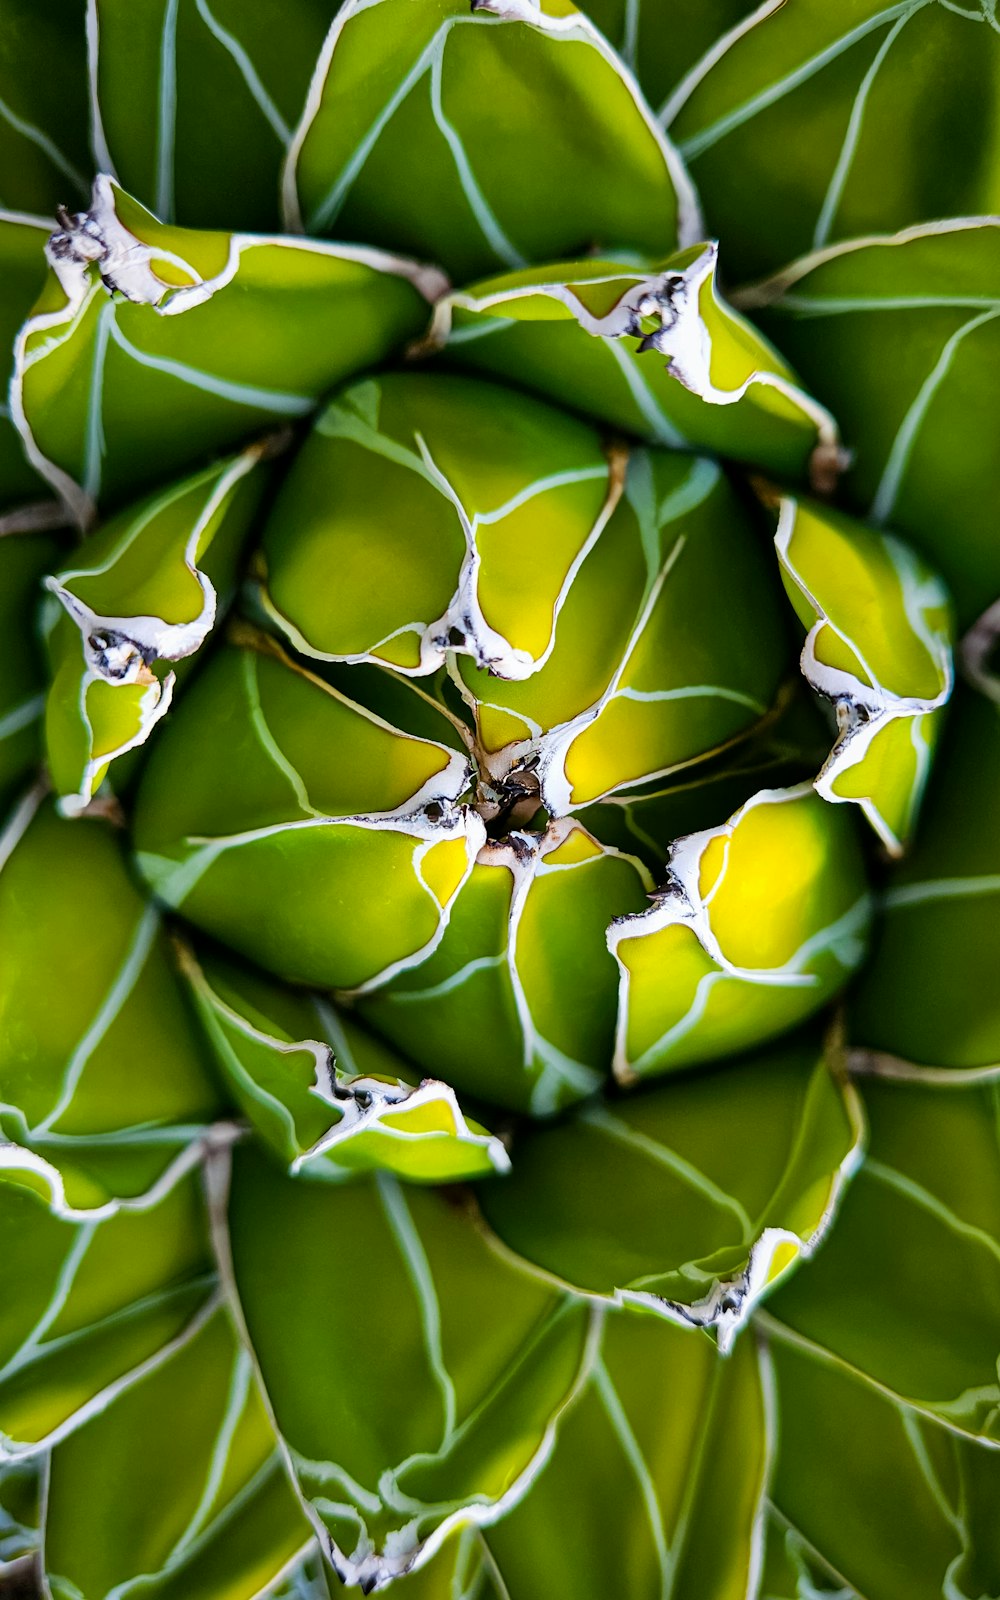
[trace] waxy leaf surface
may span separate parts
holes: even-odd
[[[660,115],[698,185],[709,229],[725,236],[731,281],[738,282],[775,268],[807,250],[877,231],[888,231],[937,218],[995,212],[1000,204],[995,118],[1000,88],[1000,30],[991,0],[965,5],[942,0],[767,0],[719,42],[669,98]]]
[[[1000,546],[992,512],[1000,487],[1000,459],[993,429],[983,423],[994,404],[993,386],[1000,345],[1000,220],[987,217],[930,224],[899,234],[855,241],[810,255],[738,299],[794,364],[804,382],[836,415],[852,462],[842,481],[846,503],[865,518],[905,537],[943,576],[955,600],[960,627],[969,626],[1000,593]],[[990,28],[970,31],[1000,54],[1000,40]]]
[[[590,22],[569,5],[480,3],[471,14],[462,0],[424,0],[416,10],[405,0],[349,0],[331,25],[291,149],[283,186],[287,225],[314,235],[365,240],[439,262],[456,281],[566,255],[588,244],[605,252],[616,244],[653,259],[698,236],[698,207],[684,170],[660,132],[631,75]]]
[[[326,389],[389,355],[424,327],[428,297],[444,287],[440,275],[377,251],[277,236],[195,231],[162,224],[107,177],[97,179],[90,209],[68,219],[47,245],[51,273],[34,314],[19,336],[12,406],[29,458],[85,525],[93,518],[95,503],[110,507],[259,433],[308,414]]]

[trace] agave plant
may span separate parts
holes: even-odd
[[[427,1600],[980,1600],[1000,1595],[1000,733],[997,395],[1000,253],[995,139],[1000,24],[992,0],[624,0],[472,0],[45,0],[5,0],[0,27],[0,310],[11,382],[0,424],[0,1593],[63,1600],[332,1600],[344,1587]]]

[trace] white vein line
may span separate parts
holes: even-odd
[[[265,87],[246,49],[236,37],[219,23],[210,10],[206,0],[195,0],[197,10],[208,29],[233,60],[245,81],[248,91],[283,146],[287,147],[291,139],[291,131]]]
[[[789,293],[781,297],[780,302],[774,302],[783,310],[788,309],[804,312],[813,317],[873,311],[943,308],[969,308],[996,309],[1000,304],[996,296],[949,294],[923,294],[888,296],[875,298],[859,296],[820,297],[803,294]]]
[[[911,1410],[903,1409],[900,1413],[901,1425],[920,1472],[945,1519],[962,1538],[965,1531],[961,1519],[948,1501],[930,1458],[925,1439],[921,1433],[919,1419]]]
[[[100,25],[98,11],[98,0],[87,0],[86,27],[89,113],[90,117],[90,143],[96,169],[115,178],[116,174],[108,145],[100,105]]]
[[[239,1423],[246,1407],[252,1379],[252,1362],[248,1351],[241,1347],[235,1355],[225,1409],[214,1445],[202,1494],[188,1524],[164,1564],[166,1571],[184,1556],[203,1530],[207,1516],[218,1494]]]
[[[95,1222],[78,1226],[59,1270],[51,1296],[41,1315],[29,1333],[24,1337],[11,1357],[0,1369],[0,1383],[32,1361],[33,1356],[44,1353],[42,1346],[45,1335],[64,1309],[73,1287],[78,1270],[99,1225]]]
[[[103,426],[103,391],[108,338],[114,327],[114,305],[110,300],[100,308],[95,330],[85,434],[84,490],[92,499],[96,497],[100,489],[106,444]]]
[[[721,685],[687,685],[672,689],[656,690],[642,690],[628,686],[617,690],[612,698],[629,700],[642,703],[673,701],[691,698],[715,698],[747,707],[763,715],[768,709],[767,705],[741,691]]]
[[[482,956],[472,959],[454,973],[434,985],[424,989],[393,992],[386,995],[385,999],[392,1003],[401,1003],[420,1002],[435,999],[455,991],[477,972],[503,966],[507,959],[505,951],[495,955]]]
[[[921,8],[928,0],[903,0],[863,22],[793,70],[699,132],[678,144],[680,155],[688,160],[695,159],[730,133],[807,81],[866,35],[903,14]]]
[[[605,1133],[623,1145],[642,1152],[646,1157],[664,1167],[715,1206],[734,1215],[743,1230],[744,1241],[752,1238],[754,1230],[750,1216],[740,1202],[717,1186],[707,1175],[672,1149],[626,1123],[605,1108],[593,1107],[581,1112],[581,1120]]]
[[[305,416],[314,406],[312,398],[283,391],[242,384],[213,375],[180,362],[141,351],[131,343],[113,320],[110,325],[112,339],[125,354],[142,366],[162,373],[194,387],[240,405],[267,410],[280,415]]]
[[[382,1172],[376,1172],[376,1181],[386,1218],[398,1245],[418,1298],[428,1359],[441,1393],[444,1409],[444,1433],[441,1449],[451,1439],[456,1427],[457,1403],[453,1381],[444,1364],[442,1345],[440,1309],[436,1290],[427,1257],[400,1185]]]
[[[431,104],[434,121],[448,145],[454,160],[464,197],[479,228],[494,254],[511,269],[523,268],[529,263],[506,235],[488,202],[473,172],[469,158],[459,135],[444,113],[441,95],[441,82],[446,31],[439,35],[431,67]]]
[[[883,906],[893,908],[920,904],[943,899],[955,899],[1000,893],[1000,874],[985,874],[978,877],[960,877],[931,880],[916,884],[897,886],[886,891],[881,902]]]
[[[43,1342],[29,1339],[8,1362],[1,1375],[4,1382],[24,1369],[35,1368],[70,1351],[107,1332],[145,1319],[151,1313],[185,1300],[191,1293],[214,1283],[214,1273],[207,1272],[149,1293]],[[104,1219],[84,1225],[89,1229],[96,1229]],[[0,1433],[0,1465],[3,1460],[2,1437]]]
[[[308,218],[309,231],[321,231],[335,221],[346,200],[347,196],[382,133],[401,104],[430,66],[438,40],[436,34],[391,96],[365,135],[357,144],[351,156],[323,199]]]
[[[251,722],[260,744],[266,754],[290,784],[296,801],[304,812],[315,817],[322,814],[312,805],[302,776],[280,748],[267,721],[261,702],[257,661],[258,657],[254,651],[245,651],[241,663],[244,685],[249,705]]]
[[[148,1594],[151,1585],[173,1576],[186,1566],[190,1572],[192,1562],[215,1540],[220,1536],[241,1512],[258,1494],[275,1472],[284,1470],[280,1451],[276,1448],[211,1520],[182,1553],[172,1552],[157,1572],[142,1573],[124,1580],[107,1591],[101,1600],[125,1600],[143,1591]],[[255,1600],[262,1600],[268,1589],[255,1590]],[[74,1594],[68,1600],[79,1600]]]
[[[609,1420],[636,1477],[647,1515],[661,1573],[661,1596],[665,1600],[670,1591],[670,1555],[654,1479],[602,1357],[595,1361],[593,1372],[595,1386]]]
[[[907,1175],[890,1166],[869,1158],[863,1166],[864,1173],[886,1184],[935,1217],[951,1231],[974,1241],[983,1247],[1000,1262],[1000,1243],[983,1229],[961,1218],[937,1196]]]
[[[764,0],[757,8],[733,27],[717,38],[709,49],[679,81],[657,113],[657,121],[666,132],[681,109],[706,76],[740,39],[785,4],[785,0]]]
[[[916,437],[935,394],[947,375],[956,351],[965,338],[979,327],[1000,316],[1000,307],[996,307],[973,318],[956,331],[945,343],[936,363],[924,381],[903,420],[894,440],[869,514],[875,522],[882,523],[892,516],[901,484],[909,463]]]
[[[47,1116],[32,1130],[33,1134],[48,1132],[70,1104],[86,1064],[119,1014],[134,987],[147,960],[159,927],[159,913],[153,905],[146,905],[137,924],[124,960],[94,1019],[76,1047],[67,1066],[58,1100]]]
[[[46,694],[42,692],[27,699],[14,707],[0,718],[0,740],[8,738],[30,725],[42,715],[46,701]]]
[[[656,442],[676,448],[683,447],[689,442],[666,414],[639,368],[636,353],[625,348],[618,340],[605,339],[601,341],[619,368],[628,388],[631,397]]]
[[[174,204],[174,170],[176,123],[176,35],[178,0],[165,0],[160,47],[160,72],[158,92],[157,160],[156,183],[156,213],[163,222],[172,220]]]
[[[529,484],[501,505],[488,512],[474,513],[473,519],[477,527],[490,525],[502,520],[535,498],[553,489],[589,481],[600,480],[606,482],[608,477],[607,461],[588,467],[561,471],[539,479]]]
[[[911,11],[898,18],[883,41],[862,80],[854,99],[846,133],[817,221],[813,236],[812,249],[818,249],[827,244],[831,230],[855,156],[869,95],[880,69],[894,42],[915,12]]]
[[[620,53],[630,68],[635,72],[640,19],[640,10],[641,0],[625,0],[624,21]]]
[[[69,179],[84,195],[88,192],[89,186],[85,177],[68,159],[45,133],[33,124],[22,118],[0,97],[0,117],[17,133],[28,140],[41,150],[62,175]]]

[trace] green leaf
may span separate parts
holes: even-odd
[[[256,0],[251,8],[237,0],[159,0],[136,7],[127,0],[91,0],[91,82],[95,112],[95,148],[101,165],[162,218],[190,226],[279,231],[280,172],[335,3],[330,0]]]
[[[767,1387],[752,1338],[740,1340],[730,1358],[722,1360],[708,1336],[674,1328],[655,1318],[608,1314],[583,1395],[561,1422],[556,1447],[526,1495],[501,1522],[485,1528],[485,1537],[509,1600],[605,1600],[614,1594],[644,1600],[689,1596],[704,1600],[738,1600],[755,1593],[763,1538],[764,1494],[773,1445]]]
[[[95,502],[112,508],[168,476],[202,462],[276,424],[305,416],[328,388],[394,352],[425,325],[428,300],[442,289],[440,274],[370,249],[251,234],[203,233],[162,224],[106,176],[96,179],[91,210],[66,219],[47,245],[51,274],[34,314],[19,336],[11,406],[33,465],[50,481],[84,525],[93,519]]]
[[[479,3],[471,16],[460,0],[426,0],[417,13],[407,0],[350,1],[331,25],[290,152],[283,188],[289,228],[390,245],[442,263],[457,280],[561,257],[591,245],[603,252],[618,245],[653,259],[699,236],[698,206],[683,169],[657,127],[631,75],[591,23],[568,5]]]
[[[973,1507],[963,1504],[962,1479],[992,1488],[989,1515],[995,1525],[997,1454],[926,1423],[913,1412],[816,1352],[776,1339],[771,1347],[780,1446],[769,1495],[806,1579],[790,1600],[854,1600],[855,1594],[869,1600],[978,1600],[996,1586],[994,1570],[983,1587],[963,1585],[971,1542],[980,1540],[980,1529],[972,1524]],[[823,1587],[813,1587],[811,1569],[819,1568]],[[983,1543],[983,1571],[987,1570],[988,1542]],[[786,1600],[780,1589],[774,1600]]]
[[[809,686],[836,707],[838,737],[814,787],[832,803],[857,803],[891,856],[901,856],[912,831],[953,683],[950,605],[946,591],[934,572],[903,543],[826,508],[781,497],[775,543],[788,594],[807,632],[800,663]]]
[[[615,966],[606,946],[606,929],[614,916],[643,907],[653,879],[636,857],[602,845],[572,818],[550,823],[544,833],[516,830],[483,846],[469,877],[459,890],[440,943],[425,961],[357,999],[360,1013],[382,1035],[462,1089],[513,1109],[544,1116],[594,1091],[607,1074],[614,1049],[617,984]]]
[[[4,1064],[0,1131],[32,1151],[61,1205],[78,1212],[114,1210],[116,1200],[144,1195],[172,1166],[189,1167],[198,1147],[193,1144],[220,1107],[208,1054],[170,961],[159,914],[132,885],[115,831],[101,820],[62,821],[47,803],[29,823],[25,808],[14,819],[0,849],[0,956],[5,979],[0,995],[0,1058]]]
[[[742,506],[714,462],[660,453],[604,451],[595,432],[552,408],[501,387],[455,376],[405,373],[365,382],[349,390],[324,413],[279,493],[264,536],[259,610],[300,651],[322,660],[386,665],[417,679],[446,667],[474,717],[481,778],[499,807],[529,772],[546,810],[553,816],[688,762],[727,742],[768,711],[786,661],[778,588]],[[333,564],[340,577],[335,588],[323,580]]]
[[[46,218],[0,210],[0,349],[4,352],[0,373],[5,395],[13,368],[12,348],[18,329],[30,313],[45,280],[46,268],[44,246],[52,225]],[[8,408],[5,403],[0,410],[0,510],[39,495],[45,490],[44,481],[26,459],[24,449]],[[0,530],[4,529],[7,518],[0,520]],[[0,130],[4,124],[0,112]]]
[[[69,1214],[48,1174],[28,1152],[0,1145],[0,1234],[6,1283],[17,1291],[6,1294],[0,1317],[0,1455],[31,1454],[71,1432],[160,1359],[211,1306],[215,1282],[199,1173],[191,1171],[179,1181],[103,1218]]]
[[[523,681],[506,681],[465,656],[454,673],[475,722],[479,762],[501,794],[531,773],[544,807],[554,817],[688,767],[727,745],[768,714],[789,661],[779,592],[750,518],[714,461],[669,453],[636,451],[619,464],[625,475],[620,498],[556,612],[551,651]]]
[[[468,784],[468,758],[452,747],[399,730],[291,663],[270,640],[244,632],[245,644],[220,650],[188,691],[150,754],[137,799],[133,832],[140,868],[162,902],[180,909],[191,921],[280,976],[321,988],[365,990],[426,958],[443,936],[453,901],[486,837],[483,822],[458,800]]]
[[[769,0],[720,42],[673,92],[661,117],[691,171],[713,232],[723,234],[736,282],[775,268],[807,250],[875,231],[889,231],[932,219],[997,211],[1000,202],[994,112],[1000,75],[1000,40],[991,7],[916,0],[843,0],[833,7],[822,0]]]
[[[86,198],[92,168],[88,142],[85,8],[80,0],[46,0],[42,6],[31,0],[4,0],[0,35],[0,207],[42,213],[53,213],[57,205]]]
[[[717,245],[693,246],[667,259],[653,275],[613,261],[588,260],[508,273],[447,296],[437,304],[426,347],[444,349],[450,365],[505,378],[656,444],[712,451],[804,482],[810,475],[821,488],[835,481],[842,463],[834,418],[798,385],[789,367],[753,326],[721,299],[717,282]],[[666,367],[640,354],[649,347],[669,357]]]
[[[225,1312],[217,1308],[197,1329],[53,1450],[48,1471],[44,1562],[52,1600],[96,1600],[137,1592],[164,1600],[252,1600],[280,1576],[310,1541],[311,1530],[290,1483],[245,1350],[240,1347]]]
[[[1000,549],[991,510],[1000,489],[1000,463],[982,416],[991,403],[1000,343],[1000,303],[996,288],[1000,266],[1000,222],[990,217],[919,226],[899,235],[860,240],[811,255],[737,300],[756,314],[815,395],[834,411],[853,461],[842,486],[851,509],[906,536],[948,582],[963,629],[996,600],[1000,588]],[[970,27],[938,5],[932,13],[964,29],[992,51],[1000,46],[992,29]],[[929,16],[927,8],[913,7],[906,14]]]
[[[297,1174],[329,1181],[374,1169],[389,1171],[412,1182],[446,1183],[508,1170],[509,1159],[502,1143],[476,1122],[466,1119],[450,1086],[430,1078],[416,1084],[416,1073],[348,1017],[317,996],[279,987],[261,975],[205,952],[198,955],[185,945],[180,958],[220,1071],[234,1098],[264,1142]]]
[[[591,1104],[555,1127],[524,1128],[514,1142],[512,1174],[479,1187],[476,1196],[489,1226],[517,1253],[575,1289],[655,1311],[683,1325],[712,1326],[725,1350],[757,1301],[801,1258],[810,1256],[830,1226],[844,1183],[859,1163],[863,1123],[859,1101],[815,1038],[805,1037],[714,1072],[688,1077],[606,1104]]]
[[[765,1325],[815,1359],[861,1376],[887,1394],[968,1436],[1000,1442],[1000,1152],[996,1085],[943,1090],[911,1084],[869,1084],[863,1094],[871,1128],[869,1156],[844,1197],[836,1225],[814,1262],[780,1289],[768,1304]]]
[[[455,648],[469,653],[482,668],[520,680],[536,672],[552,651],[558,614],[586,553],[600,536],[620,489],[597,430],[550,407],[499,386],[454,376],[406,372],[367,380],[347,390],[324,411],[277,497],[263,540],[264,610],[299,650],[320,660],[378,663],[415,676],[435,672]],[[333,562],[340,576],[335,588],[323,579]]]
[[[864,957],[871,910],[860,851],[848,816],[826,804],[806,784],[791,788],[760,790],[722,826],[691,834],[675,842],[668,857],[666,883],[647,912],[617,919],[607,936],[621,972],[616,1074],[624,1084],[643,1076],[715,1059],[774,1037],[812,1015],[837,992]]]
[[[4,643],[0,666],[0,817],[41,764],[42,756],[42,722],[45,704],[46,677],[43,654],[36,633],[36,619],[42,596],[42,579],[62,555],[62,542],[52,534],[24,534],[0,536],[0,630]]]
[[[959,688],[928,797],[915,849],[884,890],[872,954],[850,1006],[850,1033],[857,1070],[950,1083],[1000,1076],[1000,839],[996,824],[996,797],[1000,790],[1000,708],[973,692]]]
[[[607,37],[638,78],[646,98],[654,108],[661,108],[672,92],[718,44],[719,40],[756,9],[755,0],[695,0],[587,0],[584,10]]]
[[[284,1175],[250,1145],[235,1151],[229,1221],[234,1280],[247,1333],[280,1434],[325,1552],[346,1582],[378,1587],[430,1559],[449,1532],[467,1522],[490,1523],[523,1496],[552,1448],[558,1416],[571,1404],[594,1353],[597,1315],[497,1253],[450,1192],[400,1185],[389,1175],[349,1186],[300,1183]]]
[[[204,642],[235,587],[239,554],[267,481],[263,446],[253,446],[242,454],[150,497],[112,518],[90,537],[71,565],[45,581],[63,608],[51,607],[47,637],[53,677],[46,710],[46,743],[50,775],[65,814],[77,813],[87,805],[115,759],[145,742],[170,705],[176,680],[174,672],[156,675],[154,664],[190,657]]]
[[[810,1549],[798,1533],[772,1508],[767,1519],[764,1560],[760,1589],[760,1600],[861,1600],[854,1590],[848,1587],[837,1574]]]
[[[787,788],[813,778],[827,756],[830,730],[804,680],[798,675],[782,685],[768,714],[717,752],[639,788],[636,792],[623,791],[578,812],[579,819],[601,842],[638,855],[656,876],[660,876],[673,843],[683,835],[722,824],[761,788]]]

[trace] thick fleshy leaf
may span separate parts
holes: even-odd
[[[61,558],[63,543],[51,534],[23,534],[0,536],[0,635],[4,643],[0,659],[0,819],[16,795],[30,781],[41,764],[43,752],[42,734],[46,678],[43,652],[37,632],[37,620],[43,592],[42,579]]]
[[[661,119],[692,172],[712,230],[725,236],[734,282],[772,269],[809,249],[872,232],[895,229],[936,218],[997,211],[1000,193],[992,118],[1000,82],[1000,40],[992,5],[847,0],[832,6],[824,0],[765,0],[742,25],[736,24],[674,90],[661,110]],[[663,24],[664,50],[670,24]]]
[[[800,1583],[794,1588],[767,1588],[775,1563],[767,1561],[763,1594],[770,1600],[942,1600],[979,1600],[997,1592],[996,1507],[1000,1486],[1000,1454],[933,1424],[814,1350],[775,1337],[771,1346],[779,1446],[770,1495],[776,1512],[768,1538],[779,1528],[787,1541],[786,1564],[797,1568]]]
[[[853,461],[842,485],[851,509],[904,535],[943,574],[954,597],[961,627],[969,626],[1000,594],[1000,549],[992,510],[1000,490],[1000,460],[992,434],[981,422],[993,402],[994,376],[1000,350],[1000,221],[993,217],[922,226],[897,235],[862,240],[815,253],[739,298],[778,343],[814,394],[835,412]],[[952,16],[955,24],[1000,53],[1000,41],[989,27],[977,28]],[[908,9],[907,14],[949,16],[945,6]]]
[[[767,1326],[819,1357],[864,1377],[903,1402],[965,1434],[1000,1443],[1000,1157],[997,1086],[985,1085],[945,1091],[920,1084],[866,1084],[863,1097],[870,1122],[870,1151],[863,1167],[847,1191],[835,1227],[811,1266],[779,1290],[763,1315]]]
[[[95,122],[94,147],[102,166],[159,216],[193,227],[280,231],[280,171],[337,0],[254,0],[252,7],[235,0],[159,0],[136,7],[130,0],[89,0],[91,87]]]
[[[254,446],[234,459],[212,467],[114,516],[89,538],[72,563],[45,581],[60,606],[50,605],[47,637],[53,677],[46,710],[46,746],[50,776],[64,812],[71,814],[85,808],[115,759],[145,742],[171,703],[177,675],[155,665],[192,656],[203,644],[235,587],[237,560],[267,481],[264,446]]]
[[[997,826],[997,797],[1000,792],[1000,708],[968,689],[959,689],[926,804],[915,849],[883,893],[872,953],[851,1004],[849,1028],[855,1069],[884,1075],[955,1081],[1000,1077],[1000,837]]]
[[[858,843],[848,814],[825,804],[808,786],[759,791],[723,825],[678,839],[668,857],[666,882],[650,911],[616,920],[607,937],[621,971],[618,1040],[614,1071],[622,1081],[714,1059],[778,1035],[817,1011],[844,983],[864,956],[871,910]]]
[[[830,509],[782,497],[775,543],[788,594],[807,632],[801,658],[802,671],[811,688],[836,707],[838,740],[816,781],[817,792],[833,803],[857,803],[890,855],[901,855],[912,831],[953,682],[949,597],[937,576],[907,545]]]
[[[199,1172],[192,1171],[164,1193],[155,1193],[109,1217],[92,1219],[67,1214],[48,1175],[28,1153],[5,1144],[0,1147],[0,1227],[4,1281],[0,1328],[0,1455],[33,1454],[74,1429],[157,1359],[212,1302],[215,1281]]]
[[[742,1339],[729,1359],[722,1360],[708,1336],[674,1328],[654,1318],[608,1314],[584,1394],[561,1422],[556,1447],[527,1493],[504,1519],[484,1531],[508,1600],[604,1600],[617,1594],[633,1600],[661,1600],[670,1594],[707,1600],[740,1600],[756,1591],[764,1529],[764,1494],[773,1446],[768,1386],[752,1339]]]
[[[508,1170],[509,1159],[502,1143],[474,1121],[467,1121],[450,1086],[430,1078],[416,1083],[416,1073],[389,1049],[317,995],[281,988],[259,973],[182,946],[181,962],[218,1064],[234,1098],[261,1138],[296,1174],[328,1181],[372,1169],[391,1171],[409,1181],[446,1183]]]
[[[511,380],[656,444],[713,451],[803,481],[810,475],[821,488],[835,481],[841,463],[835,422],[828,412],[801,389],[784,360],[743,317],[725,303],[717,288],[717,246],[692,246],[667,260],[654,275],[615,262],[589,260],[509,273],[451,294],[437,305],[427,345],[445,349],[450,364]],[[669,357],[666,367],[639,353],[647,347]]]
[[[449,1531],[467,1522],[489,1523],[523,1497],[551,1450],[558,1417],[574,1399],[594,1354],[600,1313],[551,1287],[492,1246],[449,1192],[402,1186],[386,1175],[355,1185],[306,1184],[288,1178],[249,1145],[235,1152],[228,1220],[235,1288],[263,1385],[322,1547],[346,1582],[376,1587],[430,1559]]]
[[[679,1323],[715,1327],[725,1349],[758,1300],[802,1257],[810,1256],[828,1229],[844,1183],[859,1163],[863,1124],[859,1102],[816,1037],[804,1037],[712,1073],[683,1078],[608,1104],[592,1104],[553,1128],[523,1129],[514,1143],[511,1175],[478,1188],[477,1198],[487,1222],[518,1254],[579,1290],[654,1310]]]
[[[812,779],[828,755],[830,728],[803,680],[798,675],[782,685],[767,716],[751,726],[744,736],[731,740],[717,753],[637,789],[607,796],[602,802],[581,809],[578,819],[604,843],[638,855],[658,878],[674,842],[682,835],[723,824],[761,788],[787,788]]]
[[[455,895],[470,872],[486,832],[479,815],[457,801],[468,785],[468,756],[439,742],[406,734],[290,663],[268,639],[251,635],[246,643],[222,650],[199,677],[165,726],[146,766],[136,804],[134,830],[140,868],[158,896],[196,924],[279,975],[318,987],[363,990],[426,958],[443,936]]]
[[[291,148],[283,192],[288,225],[315,234],[365,240],[441,262],[456,280],[564,256],[582,248],[619,246],[653,259],[699,236],[698,206],[685,172],[652,118],[632,76],[590,22],[566,3],[545,7],[532,0],[479,0],[471,15],[462,0],[426,0],[417,14],[406,0],[349,0],[331,25]]]
[[[499,795],[534,785],[548,814],[557,816],[691,765],[737,738],[767,715],[791,660],[779,593],[752,520],[715,462],[671,453],[637,451],[628,461],[622,496],[557,613],[552,652],[525,681],[505,682],[464,657],[452,669],[476,722],[476,757]]]
[[[459,1088],[504,1106],[544,1116],[594,1091],[609,1073],[614,1049],[617,973],[606,943],[606,929],[614,917],[644,905],[653,880],[637,857],[601,844],[573,819],[551,822],[544,833],[516,830],[480,849],[473,871],[456,896],[446,931],[430,958],[358,1000],[360,1012],[378,1032]]]
[[[718,47],[718,42],[755,9],[755,0],[676,0],[587,0],[584,9],[636,74],[651,107],[660,108],[678,84]]]
[[[0,210],[0,352],[0,376],[5,398],[0,407],[0,511],[22,500],[40,497],[47,492],[47,485],[29,463],[6,403],[6,392],[13,366],[12,350],[17,330],[29,315],[45,281],[46,267],[44,247],[52,226],[46,218]],[[0,112],[0,129],[4,121]]]
[[[198,232],[162,224],[106,176],[96,180],[91,210],[63,218],[46,249],[52,272],[34,313],[19,337],[11,406],[31,461],[85,524],[93,518],[95,501],[113,507],[171,474],[207,460],[267,427],[306,415],[327,389],[396,350],[425,325],[428,301],[444,287],[440,274],[374,250],[262,235]]]
[[[596,543],[621,492],[619,475],[596,430],[548,406],[496,385],[451,376],[399,373],[365,381],[344,392],[324,411],[276,500],[263,540],[264,609],[301,652],[328,661],[375,662],[418,676],[436,671],[452,650],[467,652],[482,668],[519,680],[537,671],[552,652],[559,615],[585,554]],[[326,580],[331,567],[339,573],[336,587]]]
[[[26,827],[27,812],[14,817],[0,851],[0,959],[5,977],[0,993],[0,1132],[31,1150],[62,1205],[79,1212],[114,1209],[116,1200],[144,1194],[172,1164],[191,1165],[198,1136],[220,1107],[207,1050],[171,964],[158,910],[144,901],[130,879],[115,830],[100,820],[62,821],[47,803]]]
[[[4,0],[0,33],[0,207],[43,213],[52,212],[59,203],[85,200],[91,169],[87,96],[85,10],[82,0],[46,0],[43,6],[34,0]]]
[[[288,1477],[253,1374],[250,1356],[239,1344],[226,1312],[220,1308],[72,1435],[55,1446],[48,1466],[43,1561],[52,1600],[106,1600],[107,1596],[139,1592],[159,1600],[251,1600],[277,1580],[311,1540],[311,1530]]]

